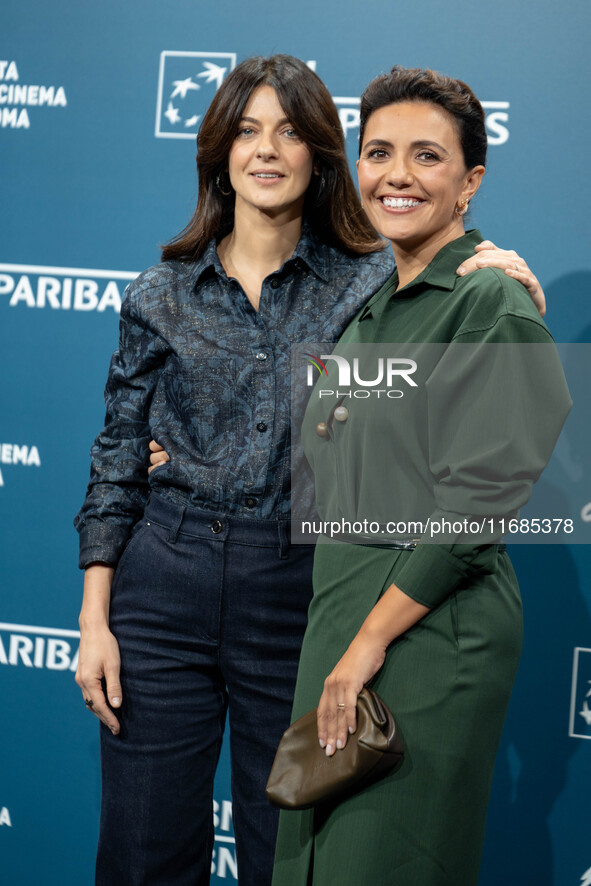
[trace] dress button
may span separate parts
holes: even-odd
[[[222,531],[223,527],[222,523],[218,520],[214,520],[211,525],[211,530],[214,534],[218,534]]]
[[[257,504],[257,499],[252,497],[248,497],[246,500],[246,507],[250,509],[254,508]]]
[[[271,285],[272,288],[275,289],[279,288],[280,284],[280,282],[277,278],[273,278],[270,285]]]
[[[260,361],[263,361],[267,359],[268,355],[264,352],[260,352],[256,354],[256,359]]]
[[[318,436],[323,437],[327,437],[328,435],[327,425],[326,422],[321,422],[316,425],[316,432]]]
[[[256,427],[259,432],[265,432],[267,429],[267,424],[264,422],[261,422],[257,423]]]
[[[340,422],[345,422],[349,416],[349,412],[347,408],[343,406],[340,406],[334,409],[334,419]]]

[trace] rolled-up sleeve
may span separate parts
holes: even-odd
[[[514,517],[530,498],[532,487],[547,464],[572,403],[554,342],[545,327],[526,318],[502,316],[491,329],[457,335],[427,382],[429,469],[434,478],[433,495],[436,507],[430,516],[426,537],[406,560],[396,579],[397,586],[409,596],[432,609],[463,583],[493,571],[499,554],[494,544],[501,521]],[[484,529],[474,534],[474,545],[469,532],[442,529],[467,521]]]

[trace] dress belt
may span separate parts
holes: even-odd
[[[397,550],[414,550],[419,542],[418,538],[406,540],[395,539],[378,541],[379,536],[367,536],[357,533],[335,532],[330,535],[331,540],[332,539],[349,543],[362,545],[375,544],[375,546],[380,547]]]
[[[394,550],[406,550],[413,551],[422,540],[418,538],[405,540],[399,539],[376,541],[377,536],[365,536],[360,534],[341,532],[335,532],[330,535],[331,540],[335,540],[353,544],[364,545],[373,544],[377,547]],[[506,543],[499,543],[494,545],[497,547],[499,553],[506,553]],[[432,544],[438,544],[435,540]]]

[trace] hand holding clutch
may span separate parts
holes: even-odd
[[[356,732],[350,736],[345,747],[328,758],[319,744],[317,730],[317,709],[312,710],[296,721],[286,730],[280,742],[266,787],[266,795],[272,804],[287,809],[301,809],[340,799],[357,792],[385,775],[399,763],[403,755],[403,749],[393,717],[385,704],[373,690],[364,688],[358,696]]]

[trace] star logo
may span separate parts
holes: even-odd
[[[157,101],[155,136],[159,138],[195,138],[200,121],[228,72],[236,66],[236,53],[226,52],[191,52],[163,51],[160,57],[160,64]]]
[[[168,119],[172,126],[182,121],[180,116],[177,108],[173,107],[172,102],[169,102],[166,110],[163,115]]]
[[[171,94],[171,99],[179,95],[183,99],[185,99],[189,90],[196,90],[200,89],[199,84],[195,83],[189,76],[187,79],[173,81],[174,90]]]
[[[223,68],[215,64],[208,62],[204,62],[203,65],[206,70],[197,75],[200,77],[205,78],[207,83],[215,82],[217,84],[216,89],[220,86],[222,82],[227,69],[228,68]]]

